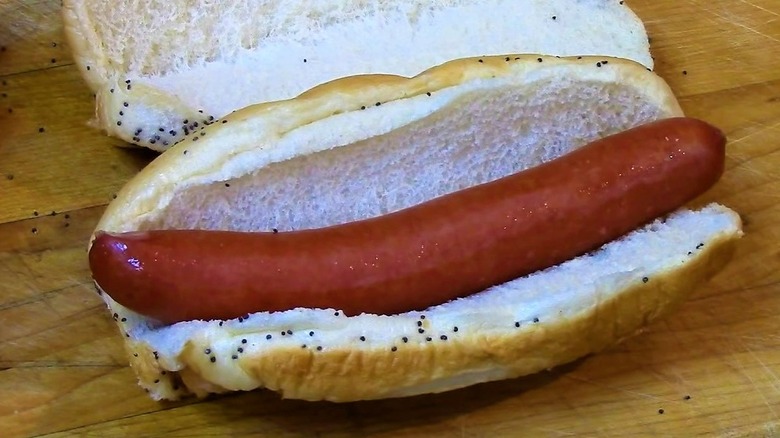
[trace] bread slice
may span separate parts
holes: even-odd
[[[413,76],[432,66],[457,58],[510,53],[540,53],[552,55],[601,55],[631,59],[653,68],[646,32],[639,18],[622,2],[610,0],[328,0],[174,1],[140,0],[132,1],[64,0],[63,18],[75,59],[91,89],[96,93],[97,124],[111,135],[161,152],[209,122],[250,104],[291,98],[313,86],[344,76],[373,73]]]
[[[95,229],[116,232],[165,228],[191,228],[243,230],[286,230],[319,227],[391,212],[469,186],[499,178],[564,154],[590,141],[653,120],[683,114],[665,82],[643,66],[630,61],[601,57],[563,58],[515,55],[464,59],[449,62],[410,79],[392,76],[366,76],[343,78],[308,91],[296,99],[247,107],[219,121],[159,156],[120,191]],[[346,317],[337,309],[299,309],[274,313],[260,312],[230,321],[193,321],[164,326],[123,307],[101,292],[124,335],[128,353],[141,385],[157,399],[266,387],[292,399],[344,401],[403,396],[454,389],[481,382],[524,375],[558,365],[609,346],[670,311],[728,259],[734,242],[741,234],[740,216],[723,206],[712,205],[697,211],[681,210],[588,254],[557,266],[424,311],[390,316],[365,315]]]

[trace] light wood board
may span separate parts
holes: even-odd
[[[277,395],[263,390],[200,401],[157,403],[146,397],[127,366],[117,330],[92,288],[85,252],[86,240],[113,194],[155,155],[150,152],[113,147],[122,143],[86,126],[93,111],[93,99],[72,62],[62,31],[58,1],[24,2],[13,0],[0,3],[0,260],[0,436],[231,436],[247,434],[262,436],[588,436],[780,436],[780,0],[636,0],[628,2],[647,24],[658,71],[671,85],[688,115],[703,118],[722,128],[730,138],[726,175],[704,198],[726,204],[743,215],[746,233],[731,264],[700,290],[677,313],[607,351],[545,373],[514,380],[485,384],[444,394],[364,403],[336,404],[280,400]]]

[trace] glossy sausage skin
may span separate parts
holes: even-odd
[[[248,233],[188,230],[151,231],[120,234],[98,233],[88,256],[95,280],[114,300],[135,311],[168,323],[198,319],[228,319],[258,311],[280,311],[298,307],[339,309],[349,315],[364,313],[391,314],[422,309],[476,292],[581,255],[685,204],[712,186],[723,174],[726,138],[719,130],[697,119],[679,118],[654,122],[599,140],[550,162],[504,178],[444,196],[385,216],[317,229],[275,233],[265,232]]]

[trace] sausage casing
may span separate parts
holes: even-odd
[[[717,128],[694,118],[673,118],[650,123],[596,141],[549,162],[494,181],[465,189],[384,216],[317,229],[275,233],[190,230],[159,230],[114,234],[98,232],[88,255],[94,279],[114,300],[133,310],[166,323],[199,319],[227,319],[259,311],[280,311],[298,307],[338,309],[349,315],[364,313],[392,314],[421,309],[474,293],[581,255],[687,203],[711,187],[723,175],[726,137]]]

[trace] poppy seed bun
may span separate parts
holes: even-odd
[[[598,55],[632,59],[652,69],[653,64],[644,25],[628,7],[614,0],[329,0],[171,1],[149,0],[132,1],[66,0],[62,3],[65,30],[81,73],[96,96],[97,125],[111,135],[161,152],[201,127],[236,110],[252,104],[291,98],[314,86],[341,77],[362,74],[415,75],[430,67],[457,58],[510,53],[539,53],[553,55]]]
[[[568,152],[598,138],[654,120],[683,114],[665,82],[640,64],[612,58],[519,56],[457,59],[410,79],[393,76],[364,76],[339,79],[306,92],[296,99],[247,107],[204,129],[197,141],[189,140],[162,153],[119,192],[95,229],[113,232],[173,228],[257,230],[314,228],[379,215],[528,168]],[[525,375],[561,364],[612,345],[674,309],[684,298],[725,263],[742,231],[739,216],[724,206],[712,205],[696,210],[683,209],[608,244],[598,250],[562,264],[423,311],[390,316],[362,315],[347,317],[337,309],[296,309],[277,313],[259,312],[230,321],[192,321],[165,326],[123,307],[101,292],[123,334],[130,360],[142,386],[156,399],[175,399],[185,396],[266,387],[292,399],[343,401],[392,397],[450,390],[482,382]]]

